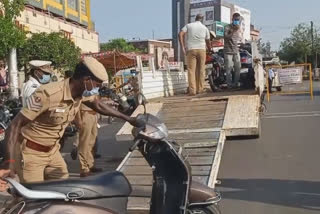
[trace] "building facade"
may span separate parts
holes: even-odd
[[[60,32],[64,34],[64,36],[72,41],[81,49],[83,53],[95,52],[99,52],[99,34],[95,30],[94,24],[91,20],[90,7],[90,0],[26,0],[26,4],[25,9],[17,19],[17,24],[19,25],[27,31],[33,33],[38,33],[43,32],[47,33],[56,32]]]
[[[170,62],[174,61],[174,50],[172,46],[172,41],[170,40],[160,41],[162,40],[138,40],[136,41],[130,41],[129,44],[131,44],[136,48],[142,50],[144,50],[145,53],[153,56],[155,60],[157,69],[165,67],[164,66],[164,61],[166,60]]]
[[[255,29],[254,25],[251,25],[251,31],[250,36],[251,34],[251,40],[254,41],[258,41],[260,37],[260,31],[257,29]]]

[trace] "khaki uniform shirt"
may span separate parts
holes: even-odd
[[[59,142],[64,133],[64,131],[68,124],[73,121],[78,111],[83,100],[82,99],[74,100],[72,97],[69,82],[70,79],[66,79],[65,81],[57,82],[45,85],[42,86],[29,97],[26,102],[27,105],[20,112],[27,118],[32,121],[22,128],[22,134],[24,138],[39,144],[46,146],[52,146]]]

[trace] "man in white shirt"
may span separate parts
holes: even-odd
[[[179,35],[179,40],[183,51],[187,56],[188,77],[189,85],[189,95],[195,95],[203,92],[204,88],[205,74],[206,48],[210,51],[210,34],[208,28],[202,24],[204,17],[202,14],[197,14],[195,22],[187,24],[182,30]],[[187,36],[186,44],[187,42],[187,49],[185,46],[185,38],[186,34]]]
[[[35,90],[41,86],[42,84],[46,84],[50,82],[51,78],[52,71],[50,67],[50,65],[53,63],[49,61],[34,60],[29,62],[29,64],[31,68],[31,76],[30,76],[28,81],[23,84],[22,93],[22,101],[23,107],[26,107],[26,102],[27,98],[31,96]]]
[[[274,72],[272,68],[269,68],[268,73],[268,78],[269,76],[268,81],[268,85],[269,83],[268,87],[269,89],[269,93],[272,93],[272,89],[273,81],[275,76]]]

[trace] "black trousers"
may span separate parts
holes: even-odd
[[[273,79],[268,78],[269,87],[269,91],[271,94],[272,90]]]

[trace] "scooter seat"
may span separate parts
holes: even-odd
[[[132,189],[126,177],[121,172],[115,171],[113,172],[105,172],[97,175],[84,178],[70,179],[53,181],[49,181],[38,183],[31,183],[23,184],[25,187],[31,190],[44,191],[49,191],[62,193],[66,195],[70,199],[89,200],[102,198],[117,197],[128,197],[131,193]]]
[[[207,201],[211,199],[215,199],[217,197],[217,193],[213,190],[215,189],[210,188],[207,186],[198,182],[194,181],[192,181],[189,197],[189,203],[193,204],[194,203],[202,203]]]

